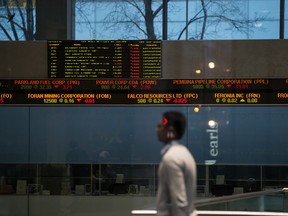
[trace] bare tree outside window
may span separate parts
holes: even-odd
[[[182,38],[184,34],[188,29],[190,33],[188,37],[189,40],[200,40],[212,38],[217,38],[220,29],[231,32],[237,32],[248,36],[252,34],[258,23],[267,20],[269,14],[256,14],[255,13],[253,17],[249,17],[249,12],[245,10],[247,1],[216,0],[215,0],[198,0],[200,5],[198,11],[188,21],[183,28],[179,34],[177,38],[178,40]],[[189,30],[190,26],[193,26],[194,23],[198,23],[199,28],[196,30],[193,29]]]
[[[247,8],[248,0],[184,0],[167,0],[169,5],[168,10],[168,40],[180,40],[184,39],[193,40],[218,39],[220,34],[227,34],[227,39],[231,39],[228,34],[237,33],[245,38],[249,39],[255,30],[264,29],[256,27],[263,22],[268,20],[268,14],[254,14],[252,17]],[[83,39],[106,39],[113,36],[113,39],[162,39],[162,28],[163,0],[76,0],[76,21],[77,25],[76,29],[78,32],[82,31]],[[34,40],[35,30],[35,0],[0,0],[0,40]],[[188,15],[188,19],[185,20],[185,9],[179,9],[179,4],[184,4],[189,2]],[[101,8],[97,7],[101,4]]]
[[[168,39],[173,40],[182,40],[180,39],[196,40],[213,39],[218,38],[220,33],[223,34],[223,31],[241,34],[248,38],[260,22],[267,20],[269,14],[254,14],[252,18],[247,7],[248,1],[243,1],[239,0],[235,1],[227,0],[167,0],[169,5],[168,10]],[[162,39],[162,24],[163,0],[129,0],[107,1],[101,1],[102,5],[106,5],[109,10],[101,21],[97,20],[100,27],[100,22],[105,23],[105,31],[117,34],[123,39]],[[179,4],[184,4],[188,2],[191,5],[188,11],[189,15],[189,20],[185,19],[185,10],[179,11]],[[93,20],[89,20],[89,25],[93,27]],[[83,3],[86,0],[77,0]],[[93,1],[96,3],[100,1]],[[103,12],[99,11],[98,14]],[[91,0],[89,2],[94,2]]]
[[[35,4],[35,0],[0,0],[0,40],[8,40],[12,41],[27,40],[27,41],[34,40],[35,27],[35,23],[34,21],[35,17],[34,8]]]
[[[93,15],[95,12],[96,3],[93,3],[93,1],[81,0],[76,0],[75,7],[75,18],[76,22],[75,24],[77,28],[76,32],[85,34],[86,39],[95,39],[96,37],[95,35],[97,27],[94,25],[93,24],[93,19],[95,19]]]
[[[76,16],[77,30],[81,34],[85,29],[93,39],[99,39],[99,37],[105,39],[113,37],[116,39],[160,39],[158,36],[162,33],[158,31],[162,29],[162,0],[116,0],[118,1],[112,0],[111,1],[105,0],[76,0]]]
[[[109,23],[106,28],[112,28],[117,32],[117,28],[114,23],[121,23],[124,29],[124,32],[132,34],[137,38],[137,34],[143,36],[147,39],[153,40],[160,39],[161,32],[158,32],[163,28],[155,28],[156,23],[163,25],[162,24],[162,11],[163,7],[162,0],[125,0],[120,3],[111,4],[111,11],[105,18],[106,22]]]
[[[103,18],[103,23],[105,23],[104,31],[110,32],[116,35],[122,39],[148,39],[152,40],[161,39],[162,31],[162,0],[122,0],[118,1],[102,1],[105,8],[107,12]]]

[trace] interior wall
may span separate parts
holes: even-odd
[[[287,77],[288,65],[288,55],[286,54],[288,49],[288,40],[234,40],[228,41],[167,41],[163,42],[162,51],[163,49],[162,62],[162,70],[165,78],[177,79],[181,78],[185,79],[198,78],[274,78]],[[211,69],[207,66],[210,61],[215,62],[215,68]],[[195,70],[201,70],[201,74],[196,74]]]
[[[122,195],[114,196],[52,196],[34,195],[30,196],[8,195],[6,196],[0,196],[0,214],[3,216],[42,216],[62,216],[66,215],[81,216],[90,216],[94,215],[109,216],[130,215],[131,210],[137,209],[155,209],[156,197],[134,196],[120,196]]]
[[[0,57],[1,61],[0,66],[0,78],[11,79],[15,78],[19,79],[24,78],[48,78],[47,65],[47,46],[45,41],[33,42],[6,42],[0,41]]]

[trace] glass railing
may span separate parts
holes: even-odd
[[[195,205],[197,212],[198,216],[226,215],[236,215],[240,216],[244,215],[251,216],[249,215],[262,216],[262,215],[269,216],[288,216],[288,191],[287,187],[282,189],[277,189],[239,194],[218,197],[206,198],[196,200]],[[134,216],[147,215],[156,215],[158,211],[154,210],[133,210],[130,214]]]

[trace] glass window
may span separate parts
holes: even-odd
[[[5,1],[1,0],[0,3],[0,40],[17,41],[22,40],[26,41],[27,40],[34,40],[35,28],[35,19],[36,15],[35,8],[36,0],[24,0],[20,1],[10,0]]]
[[[278,39],[279,37],[279,29],[280,7],[280,1],[278,0],[265,0],[261,1],[257,0],[250,0],[249,3],[249,16],[252,20],[254,17],[258,18],[256,22],[254,22],[251,26],[249,34],[251,36],[247,39]]]
[[[147,1],[138,0],[134,1],[127,1],[123,0],[119,1],[82,1],[78,0],[75,5],[76,9],[75,16],[75,20],[76,26],[75,31],[76,39],[103,39],[107,40],[128,39],[134,40],[135,39],[157,39],[161,38],[161,31],[159,31],[162,25],[161,18],[162,20],[161,0],[151,1],[151,4]]]
[[[207,1],[203,4],[197,0],[172,0],[168,2],[168,40],[192,40],[235,39],[274,39],[279,38],[279,0],[243,0],[231,1],[225,0]],[[149,1],[138,0],[132,1],[120,0],[122,1],[94,0],[75,0],[75,20],[74,37],[81,40],[94,39],[114,40],[123,39],[133,40],[136,39],[162,39],[163,22],[162,24],[163,15],[162,0],[154,0],[148,5]],[[36,0],[25,0],[21,1],[9,0],[0,2],[0,40],[35,40],[36,26]],[[49,32],[46,37],[55,37],[57,33]],[[38,18],[45,15],[37,13]],[[50,31],[61,31],[56,28]],[[38,22],[43,22],[42,17]],[[48,20],[55,22],[56,20]],[[67,22],[69,26],[71,22]]]
[[[211,39],[246,39],[277,38],[278,30],[276,25],[279,20],[279,4],[275,3],[275,1],[267,0],[269,1],[227,1],[223,0],[211,1],[205,1],[203,5],[200,1],[182,1],[176,0],[170,2],[169,19],[169,39],[186,39],[190,40]],[[172,9],[173,8],[173,4],[179,6],[175,8],[183,8],[177,16]],[[185,10],[187,10],[188,14],[185,22]],[[271,21],[273,23],[269,25]]]
[[[257,0],[243,1],[245,0],[231,1],[226,0],[206,1],[201,5],[201,1],[191,0],[173,0],[168,2],[168,28],[167,32],[169,40],[196,40],[231,39],[273,39],[279,37],[279,1],[267,0],[261,1]],[[76,39],[162,39],[162,0],[151,1],[151,5],[145,5],[144,2],[150,2],[141,0],[133,1],[90,1],[76,0],[76,26],[75,30]],[[145,6],[153,11],[149,14],[149,10],[144,10]]]

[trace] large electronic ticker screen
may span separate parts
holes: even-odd
[[[288,104],[288,79],[96,79],[92,80],[78,79],[33,79],[31,80],[25,79],[0,80],[0,105],[10,104],[61,105],[161,105],[224,105],[251,105]]]
[[[51,78],[161,78],[161,42],[156,40],[151,41],[149,40],[131,40],[127,41],[123,40],[83,40],[79,41],[73,40],[68,41],[48,41],[48,77]]]

